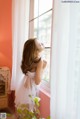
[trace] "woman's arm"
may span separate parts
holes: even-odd
[[[41,61],[37,64],[37,67],[35,77],[35,84],[38,85],[41,81],[42,74],[43,68],[43,63],[44,65],[43,60],[39,60]]]

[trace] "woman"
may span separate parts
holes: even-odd
[[[18,108],[19,105],[23,104],[27,104],[27,105],[30,110],[34,110],[33,109],[34,104],[33,103],[30,99],[29,95],[31,95],[33,97],[37,96],[37,86],[40,84],[43,71],[43,70],[46,66],[47,62],[41,58],[41,53],[44,49],[44,45],[37,40],[36,38],[32,38],[32,39],[27,40],[24,45],[22,60],[21,68],[23,73],[24,73],[24,76],[19,84],[18,88],[17,89],[15,96],[15,106]]]

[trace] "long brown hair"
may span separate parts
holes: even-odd
[[[36,63],[37,63],[41,60],[39,59],[41,58],[37,59],[37,52],[38,50],[35,43],[36,38],[32,38],[28,40],[27,40],[24,45],[22,59],[21,68],[23,73],[25,74],[28,72],[26,71],[31,71],[32,69],[36,67]]]

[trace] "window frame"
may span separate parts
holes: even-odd
[[[39,15],[36,17],[34,17],[34,0],[30,0],[30,7],[29,20],[29,37],[32,36],[34,37],[34,31],[33,33],[34,29],[33,31],[34,27],[34,21],[30,30],[30,22],[33,21],[38,18],[38,24],[39,22],[39,18],[40,16],[45,14],[50,11],[52,11],[51,22],[51,39],[50,39],[52,43],[52,31],[53,21],[52,23],[53,19],[53,16],[52,18],[53,14],[53,0],[52,1],[52,8],[45,12],[40,15]],[[52,47],[50,44],[50,47],[48,47],[50,50],[50,67],[49,80],[48,82],[44,80],[40,81],[42,82],[40,86],[40,90],[44,91],[42,92],[48,92],[46,93],[50,94],[50,84],[51,76],[50,78],[51,74],[51,57]],[[38,28],[39,28],[39,27],[38,26]],[[37,32],[37,34],[38,34],[38,33]],[[46,47],[45,46],[45,48],[46,48]]]

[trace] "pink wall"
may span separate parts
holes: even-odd
[[[11,16],[12,18],[12,12],[11,14],[12,10],[12,0],[0,0],[0,67],[3,66],[8,66],[11,70],[12,66],[12,27],[11,29],[12,25],[12,21]]]
[[[42,117],[47,118],[45,117],[50,116],[50,97],[46,94],[41,91],[40,92],[40,99],[41,97],[40,106],[40,110]]]

